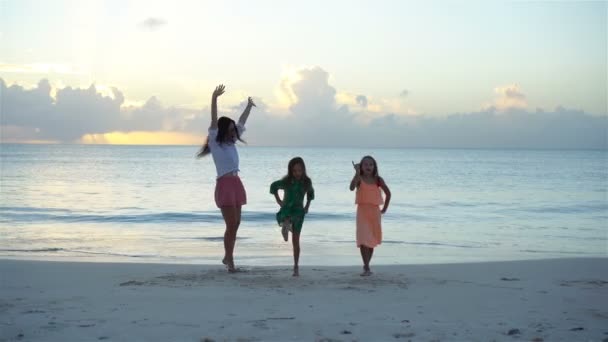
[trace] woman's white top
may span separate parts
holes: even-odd
[[[216,141],[218,130],[217,128],[209,128],[208,143],[216,168],[218,178],[229,173],[234,173],[239,171],[239,158],[237,149],[234,142],[225,142],[221,144]],[[239,122],[236,127],[240,137],[245,131],[245,126]]]

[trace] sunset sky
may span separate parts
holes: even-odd
[[[2,0],[0,4],[0,123],[2,142],[116,143],[121,144],[200,144],[208,127],[210,95],[216,84],[225,83],[228,91],[220,100],[220,113],[235,117],[243,109],[247,96],[253,96],[259,105],[253,112],[247,138],[250,145],[351,146],[366,144],[391,147],[453,147],[606,148],[607,108],[607,2],[357,1],[34,1]],[[324,138],[311,141],[310,132],[322,133]]]

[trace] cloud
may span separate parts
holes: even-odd
[[[329,73],[318,67],[300,69],[296,77],[281,80],[284,91],[293,95],[294,101],[290,107],[290,116],[277,118],[262,112],[252,116],[248,138],[250,142],[262,145],[335,146],[462,148],[600,148],[607,149],[606,133],[608,129],[607,116],[593,116],[581,111],[559,108],[552,111],[529,112],[524,108],[525,96],[516,86],[498,87],[496,91],[508,111],[504,113],[493,106],[479,112],[461,113],[438,117],[422,115],[406,115],[392,111],[373,112],[361,107],[361,102],[351,95],[339,93],[329,83]]]
[[[478,112],[452,114],[441,117],[403,113],[390,110],[391,101],[384,105],[383,100],[361,95],[367,103],[355,95],[337,91],[329,82],[329,73],[319,67],[298,69],[295,77],[281,80],[281,87],[292,96],[285,115],[277,115],[272,107],[259,98],[254,98],[258,107],[252,110],[245,138],[251,146],[293,146],[368,147],[486,148],[607,149],[608,115],[594,116],[577,110],[560,107],[553,110],[530,111],[525,108],[509,106],[507,112],[493,106]],[[58,90],[55,97],[51,96],[51,87],[48,81],[42,79],[34,89],[25,89],[17,85],[8,86],[0,78],[0,123],[3,141],[48,141],[102,143],[166,143],[197,144],[201,142],[209,123],[209,110],[166,106],[155,96],[138,106],[124,106],[124,94],[119,89],[111,88],[112,94],[100,94],[94,85],[84,89],[63,88]],[[501,97],[525,102],[525,95],[516,87],[502,87],[497,93]],[[240,103],[223,107],[220,102],[220,115],[226,115],[236,119],[246,105],[244,100]],[[383,111],[371,109],[381,103]]]
[[[364,108],[366,108],[368,104],[368,101],[366,96],[362,95],[358,95],[356,98],[356,100],[357,104]]]
[[[329,73],[319,67],[306,68],[299,71],[299,79],[286,85],[294,95],[296,100],[290,107],[291,112],[297,115],[322,115],[334,111],[336,104],[335,98],[336,92],[335,88],[329,85],[328,81],[329,77]]]
[[[138,25],[141,27],[148,30],[155,30],[159,29],[164,26],[167,25],[167,21],[161,18],[160,18],[151,17],[146,19]]]
[[[497,94],[497,98],[495,100],[494,105],[498,110],[504,110],[526,108],[527,106],[526,96],[523,94],[518,86],[513,84],[513,85],[500,86],[495,88],[495,93]]]
[[[346,92],[336,92],[335,99],[337,106],[346,106],[357,113],[357,117],[363,121],[367,121],[367,119],[390,113],[401,115],[411,115],[416,114],[416,110],[405,106],[403,102],[398,98],[381,98],[371,97],[364,95],[357,95]]]
[[[122,107],[124,96],[118,88],[111,88],[112,96],[100,94],[94,84],[85,89],[66,87],[56,91],[55,97],[51,97],[51,86],[47,80],[41,80],[34,89],[25,89],[18,85],[6,86],[4,80],[0,78],[0,126],[12,127],[3,131],[2,139],[13,141],[19,140],[40,141],[77,142],[84,136],[120,131],[124,132],[135,131],[167,131],[191,133],[202,128],[200,110],[165,107],[153,96],[141,107]]]

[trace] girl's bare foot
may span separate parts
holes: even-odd
[[[222,264],[227,265],[228,265],[228,261],[226,257],[225,256],[222,260]]]
[[[370,266],[364,266],[364,272],[359,275],[362,276],[370,276],[372,273],[369,267]]]
[[[298,277],[299,275],[299,269],[298,267],[294,267],[293,271],[293,275],[291,276],[295,277]]]
[[[281,232],[285,242],[289,241],[288,240],[288,233],[290,230],[290,228],[291,224],[289,219],[285,219],[283,223],[281,229],[282,227]]]

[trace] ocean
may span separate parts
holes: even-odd
[[[548,150],[400,149],[350,148],[265,148],[240,145],[241,179],[247,189],[248,203],[244,208],[235,253],[236,265],[288,265],[292,263],[291,244],[283,241],[274,217],[278,208],[269,190],[269,183],[285,175],[289,159],[295,156],[303,157],[317,194],[303,225],[301,265],[360,265],[361,257],[355,243],[355,215],[354,194],[348,188],[353,172],[352,164],[368,154],[376,157],[380,173],[393,193],[391,205],[383,218],[384,241],[375,251],[372,264],[450,263],[571,257],[608,256],[608,151]],[[218,264],[223,254],[224,222],[214,202],[215,169],[211,157],[196,160],[197,146],[28,145],[1,144],[0,152],[0,258],[76,261],[186,263]]]

